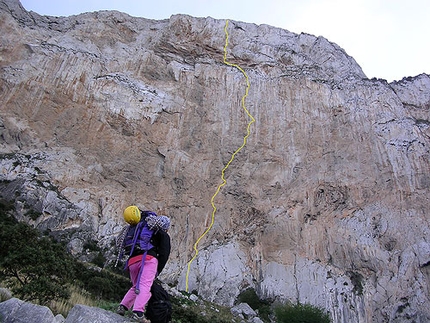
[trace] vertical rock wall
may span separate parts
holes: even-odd
[[[242,67],[250,78],[250,90],[245,104],[255,119],[246,147],[237,155],[225,175],[227,182],[215,199],[217,210],[213,228],[199,244],[200,254],[190,266],[189,287],[210,300],[230,305],[242,289],[254,287],[261,296],[309,303],[327,308],[336,322],[425,322],[429,320],[430,251],[428,213],[430,180],[429,147],[430,77],[424,74],[388,84],[385,80],[367,79],[358,64],[338,46],[321,37],[293,33],[269,26],[229,21],[228,60]],[[104,11],[68,17],[47,17],[25,11],[17,1],[3,0],[0,4],[0,114],[2,197],[11,199],[19,189],[20,219],[25,219],[25,201],[44,215],[28,221],[41,228],[48,227],[59,234],[69,229],[72,251],[82,252],[82,240],[95,239],[111,254],[110,243],[120,229],[122,208],[134,203],[172,217],[173,252],[163,278],[185,289],[187,265],[193,254],[193,245],[211,222],[211,198],[221,181],[221,171],[243,140],[249,120],[240,105],[246,84],[241,71],[223,63],[224,29],[225,21],[179,15],[160,21],[132,17],[115,11]]]

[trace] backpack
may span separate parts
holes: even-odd
[[[142,254],[145,260],[147,252],[154,247],[151,241],[153,234],[157,232],[158,228],[148,226],[147,219],[149,217],[158,217],[154,212],[144,211],[142,215],[143,215],[139,223],[135,225],[129,225],[124,236],[122,237],[121,248],[117,259],[117,263],[125,254],[130,258],[134,254]],[[139,282],[144,267],[142,262],[138,277]],[[124,270],[127,270],[128,266],[128,258],[125,263]],[[136,294],[139,294],[140,290],[136,285],[135,290]]]
[[[146,216],[136,225],[130,225],[124,238],[123,243],[124,253],[130,256],[136,251],[147,251],[153,248],[155,246],[151,242],[152,235],[154,234],[154,230],[150,229],[146,221]]]
[[[145,316],[153,323],[167,323],[171,321],[172,315],[172,306],[169,295],[166,291],[161,285],[161,283],[157,280],[152,284],[151,289],[151,297],[147,303],[147,307],[145,311]]]

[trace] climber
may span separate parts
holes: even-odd
[[[169,233],[167,233],[170,226],[170,219],[166,216],[157,216],[154,212],[148,211],[140,211],[137,206],[128,206],[123,213],[124,220],[130,225],[125,227],[118,239],[119,251],[119,257],[126,253],[128,257],[125,267],[128,269],[132,285],[122,300],[117,310],[117,314],[124,315],[133,305],[133,319],[137,322],[151,323],[146,319],[144,314],[146,305],[151,296],[150,289],[155,279],[161,272],[164,268],[170,254],[171,245]]]

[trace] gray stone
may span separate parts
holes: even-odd
[[[2,323],[57,323],[56,319],[49,308],[45,306],[36,305],[31,303],[25,302],[16,298],[12,298],[0,303],[0,317]]]
[[[94,323],[120,323],[131,322],[130,319],[125,318],[115,313],[98,308],[81,305],[75,305],[70,311],[64,323],[85,323],[89,322]]]
[[[250,323],[261,323],[265,322],[263,321],[258,317],[254,317],[249,320],[247,321]]]
[[[232,307],[231,309],[231,313],[236,316],[242,316],[246,319],[250,319],[254,318],[257,314],[247,303],[241,303],[237,305]]]
[[[192,265],[191,274],[189,278],[189,288],[191,291],[196,290],[200,296],[209,301],[217,303],[222,298],[224,305],[232,306],[240,291],[237,286],[238,282],[247,278],[244,276],[245,268],[245,254],[241,252],[236,243],[229,243],[225,245],[217,245],[211,246],[206,250],[201,251],[199,257]],[[208,266],[213,269],[209,271],[204,270]],[[205,281],[205,284],[197,284],[198,281]],[[185,288],[181,283],[178,288]],[[214,289],[219,292],[214,294]]]
[[[191,294],[189,297],[191,301],[195,302],[198,301],[198,296],[194,294]]]
[[[66,319],[65,319],[63,315],[59,314],[58,313],[55,317],[55,323],[64,323]]]
[[[5,288],[0,288],[0,302],[7,300],[11,298],[12,298],[12,294],[9,289]]]

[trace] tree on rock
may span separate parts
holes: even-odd
[[[58,243],[54,243],[50,237],[41,236],[37,230],[26,224],[16,221],[12,216],[8,215],[9,206],[5,203],[0,203],[0,278],[11,290],[16,296],[26,301],[34,301],[44,305],[48,304],[52,299],[68,299],[70,295],[69,291],[66,286],[68,281],[73,274],[73,263],[64,246]]]

